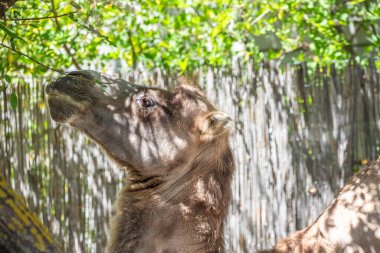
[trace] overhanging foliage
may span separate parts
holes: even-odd
[[[344,66],[349,58],[355,58],[365,64],[367,57],[379,54],[380,38],[379,31],[380,3],[376,0],[354,0],[350,1],[326,0],[317,1],[297,0],[234,1],[230,0],[206,1],[195,0],[191,1],[169,0],[148,1],[142,0],[126,2],[122,1],[58,1],[54,0],[44,1],[17,1],[6,13],[5,18],[0,20],[0,76],[4,77],[22,73],[38,76],[50,70],[61,72],[71,66],[78,68],[88,68],[86,64],[94,61],[105,63],[114,59],[119,59],[130,66],[134,66],[139,63],[148,68],[158,68],[175,73],[189,71],[204,65],[219,66],[228,66],[233,58],[237,57],[245,60],[252,58],[258,61],[264,59],[277,59],[289,61],[306,61],[326,65],[333,63]]]

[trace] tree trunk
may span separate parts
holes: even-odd
[[[0,18],[1,18],[5,17],[5,13],[7,9],[8,9],[16,2],[18,1],[16,0],[0,0]]]
[[[0,174],[0,252],[9,253],[63,253],[62,249],[36,215],[29,210],[23,198],[14,192]]]

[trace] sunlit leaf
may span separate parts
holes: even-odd
[[[12,109],[17,109],[18,99],[16,94],[15,93],[11,93],[10,98],[10,104]]]
[[[5,80],[9,83],[11,83],[11,77],[9,75],[5,74],[4,77]]]
[[[380,6],[375,2],[359,0],[343,1],[307,1],[301,0],[283,1],[267,0],[263,2],[257,1],[233,1],[221,0],[208,2],[200,1],[134,1],[130,2],[114,1],[89,1],[71,0],[55,1],[55,12],[59,18],[45,18],[52,15],[50,2],[43,4],[39,1],[17,1],[7,12],[7,21],[0,21],[0,36],[3,45],[8,45],[11,49],[0,48],[0,58],[8,60],[0,66],[3,73],[21,73],[36,76],[49,73],[40,63],[55,69],[82,68],[107,66],[112,60],[121,60],[129,66],[142,66],[148,69],[159,68],[170,73],[194,70],[201,66],[229,67],[234,59],[261,61],[265,59],[280,59],[289,58],[293,62],[306,62],[327,65],[333,63],[343,67],[352,57],[346,48],[360,39],[366,43],[360,53],[360,64],[364,64],[378,50],[380,30],[378,24],[380,17]],[[236,43],[243,43],[242,50],[236,50]],[[296,50],[298,54],[287,58],[288,53]],[[24,53],[29,58],[14,52],[10,54],[12,50]]]
[[[2,30],[10,36],[11,38],[16,39],[22,40],[22,41],[26,43],[26,41],[22,38],[10,30],[6,27],[5,28],[4,24],[0,23],[0,29]]]

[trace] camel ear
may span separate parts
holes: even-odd
[[[199,119],[198,124],[199,130],[201,135],[200,136],[201,140],[207,142],[212,141],[216,137],[229,132],[229,131],[232,127],[232,121],[231,117],[227,114],[219,111],[214,111],[203,116]]]

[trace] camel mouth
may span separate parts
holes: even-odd
[[[92,82],[93,81],[82,75],[80,76],[72,76],[68,76],[61,78],[50,84],[46,86],[45,91],[47,95],[48,99],[47,99],[52,119],[56,121],[61,123],[65,123],[70,122],[73,117],[79,113],[84,112],[94,100],[90,94],[90,90],[88,88],[92,86]]]
[[[67,103],[76,106],[80,108],[84,106],[82,105],[87,105],[93,101],[93,99],[90,95],[86,90],[81,91],[80,89],[73,89],[73,87],[66,87],[66,89],[58,88],[54,87],[54,83],[52,83],[47,86],[46,85],[45,91],[48,97],[48,100],[58,100],[62,102],[63,103]]]
[[[87,71],[74,71],[66,75],[47,85],[45,89],[46,93],[50,99],[56,99],[64,101],[68,103],[73,104],[78,106],[83,103],[93,102],[93,98],[91,92],[95,83],[94,77],[90,75],[91,73]]]
[[[52,100],[50,99],[57,100],[61,100],[61,101],[73,104],[76,104],[80,102],[78,101],[77,101],[69,95],[63,92],[62,92],[55,90],[51,90],[46,89],[46,92],[48,96],[48,100]]]
[[[137,92],[141,87],[120,79],[114,78],[94,71],[84,70],[79,71],[73,71],[64,76],[59,78],[46,86],[45,91],[46,94],[51,116],[55,121],[62,122],[72,121],[78,118],[72,117],[81,113],[82,115],[90,109],[92,105],[96,105],[98,101],[110,98],[114,98],[120,94],[124,95]]]

